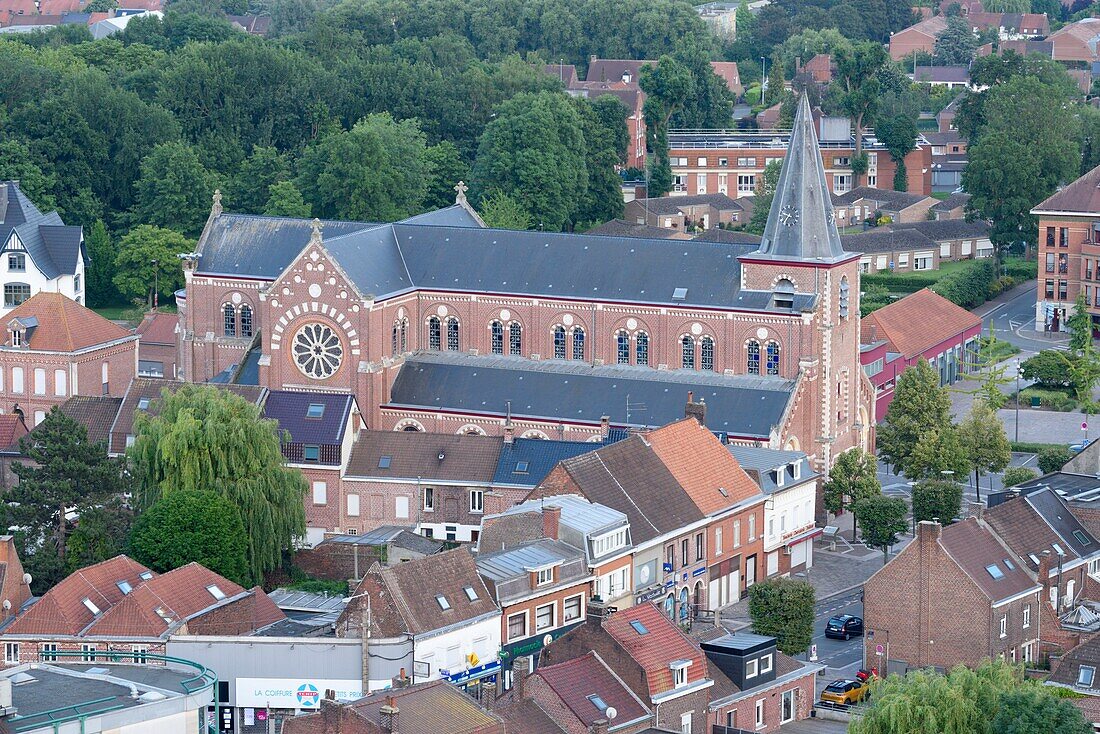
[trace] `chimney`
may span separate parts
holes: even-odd
[[[985,504],[981,502],[968,502],[969,506],[969,514],[973,517],[980,523],[984,521]]]
[[[607,734],[609,726],[609,721],[606,719],[598,719],[591,724],[589,728],[589,734]]]
[[[379,709],[379,726],[384,734],[398,734],[398,722],[399,710],[397,706],[395,697],[391,695],[386,697],[385,702]]]
[[[601,437],[605,439],[609,436],[610,426],[610,417],[606,415],[601,416]]]
[[[503,432],[503,443],[511,445],[514,441],[514,427],[510,418],[505,421]]]
[[[407,688],[410,684],[410,680],[406,674],[406,670],[403,666],[400,670],[399,675],[392,678],[391,681],[392,687],[395,689]]]
[[[942,531],[941,525],[937,522],[924,520],[918,524],[918,536],[921,542],[929,541],[934,542],[939,539]]]
[[[513,659],[512,670],[512,680],[513,700],[518,703],[524,698],[525,682],[526,677],[528,677],[530,668],[530,658],[527,656],[520,656]]]
[[[542,511],[543,527],[543,537],[551,539],[558,540],[561,514],[561,507],[552,505],[544,507]]]
[[[1049,599],[1050,580],[1051,554],[1049,550],[1044,550],[1039,556],[1039,561],[1037,573],[1037,580],[1042,586],[1044,599]]]
[[[586,624],[601,627],[608,616],[607,605],[599,595],[590,598],[586,606]]]
[[[697,402],[695,401],[693,392],[689,390],[687,401],[685,408],[685,417],[692,417],[696,419],[700,425],[705,426],[706,410],[706,406],[702,399]]]

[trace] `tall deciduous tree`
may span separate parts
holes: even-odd
[[[240,167],[227,186],[225,207],[230,210],[253,214],[262,213],[270,195],[270,186],[290,179],[290,168],[286,157],[272,147],[255,146],[249,157],[243,161]]]
[[[960,513],[962,500],[962,485],[956,482],[943,479],[932,479],[917,483],[912,489],[912,511],[915,522],[928,521],[934,520],[945,526],[953,522]]]
[[[804,581],[779,577],[754,584],[749,590],[749,611],[755,633],[776,637],[778,650],[789,655],[804,653],[812,641],[815,616],[815,591],[812,585]]]
[[[887,62],[887,56],[882,43],[867,42],[856,45],[850,49],[839,48],[834,56],[837,66],[835,86],[840,106],[851,118],[855,131],[854,158],[859,161],[864,161],[863,144],[863,128],[867,120],[872,119],[877,109],[880,91],[879,72]],[[857,165],[853,160],[854,186],[860,185],[861,171],[856,171]]]
[[[883,142],[896,166],[893,184],[895,191],[906,191],[908,187],[907,171],[905,163],[905,156],[915,148],[917,131],[915,118],[907,114],[902,113],[886,117],[879,117],[876,122],[875,133],[878,139]]]
[[[648,197],[659,197],[671,190],[672,183],[668,147],[668,129],[670,118],[680,110],[693,92],[694,84],[690,70],[671,56],[662,56],[656,65],[644,67],[640,73],[639,86],[648,95],[643,110],[646,126],[646,141],[649,168]]]
[[[115,263],[116,251],[112,245],[106,226],[102,220],[97,220],[88,233],[85,240],[85,246],[89,260],[86,266],[86,282],[87,304],[93,307],[102,307],[118,301],[120,294],[112,279],[115,272]]]
[[[268,191],[269,195],[262,213],[268,216],[276,216],[302,218],[310,218],[312,210],[293,181],[280,181],[270,186]]]
[[[897,469],[908,473],[908,462],[916,444],[925,433],[950,427],[950,399],[945,389],[940,386],[939,375],[923,358],[916,365],[906,369],[898,378],[893,399],[889,407],[883,424],[878,432],[877,441],[880,455]]]
[[[1069,348],[1072,352],[1079,354],[1093,343],[1093,330],[1092,317],[1088,310],[1089,306],[1082,289],[1075,300],[1073,314],[1066,319],[1066,325],[1070,333]]]
[[[991,407],[984,401],[975,401],[969,413],[958,426],[958,433],[973,475],[977,498],[980,502],[980,474],[1001,472],[1007,467],[1011,459],[1011,447],[1002,422]]]
[[[247,559],[248,539],[239,510],[233,503],[213,490],[182,490],[165,494],[140,515],[131,531],[130,542],[133,557],[153,570],[163,573],[192,562],[196,562],[246,587],[261,579],[252,578]]]
[[[908,509],[904,500],[884,495],[879,495],[858,501],[852,508],[860,523],[864,543],[870,547],[881,549],[884,555],[884,565],[887,559],[889,548],[898,541],[898,535],[906,530],[905,517]]]
[[[121,240],[114,262],[115,273],[113,281],[119,292],[127,298],[144,300],[147,307],[152,307],[156,290],[159,286],[159,297],[166,298],[182,286],[183,277],[178,255],[193,250],[193,242],[175,231],[148,225],[142,225],[133,229]]]
[[[991,723],[992,734],[1088,734],[1094,730],[1093,726],[1070,700],[1057,698],[1049,691],[1038,686],[1032,685],[1003,693],[998,700],[999,707]]]
[[[185,385],[157,402],[155,413],[140,413],[135,425],[136,441],[127,453],[137,485],[135,497],[139,509],[145,510],[161,497],[172,492],[190,490],[215,490],[239,510],[248,536],[248,569],[254,580],[278,566],[282,556],[305,531],[304,506],[306,483],[299,471],[284,468],[276,422],[263,419],[257,406],[232,393],[209,386]]]
[[[211,198],[216,186],[214,176],[205,168],[195,150],[181,141],[157,145],[141,164],[141,177],[135,184],[136,197],[132,215],[133,224],[146,224],[174,230],[195,238],[200,232],[209,215]]]
[[[971,465],[957,430],[954,426],[948,425],[930,429],[921,435],[908,458],[905,472],[907,476],[913,479],[932,479],[947,475],[962,477],[967,473]]]
[[[21,543],[19,550],[39,592],[51,587],[64,572],[68,541],[74,529],[69,513],[80,516],[121,497],[128,488],[119,461],[108,458],[104,444],[89,443],[86,428],[54,407],[30,435],[20,440],[21,452],[29,462],[14,462],[11,468],[20,481],[5,496],[8,526],[18,526]]]
[[[531,219],[530,215],[516,198],[498,190],[482,198],[480,209],[480,214],[486,225],[493,228],[519,230],[526,230],[531,228]]]
[[[877,476],[877,463],[874,455],[857,448],[840,454],[837,458],[824,485],[824,493],[823,500],[825,508],[830,512],[837,514],[862,500],[881,494],[881,485]],[[856,523],[853,522],[852,541],[856,541]]]

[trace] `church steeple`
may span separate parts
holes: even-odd
[[[800,99],[788,147],[762,239],[761,249],[752,256],[781,260],[791,260],[835,262],[846,257],[837,228],[824,168],[807,95],[803,93]]]

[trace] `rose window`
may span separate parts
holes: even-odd
[[[296,334],[293,341],[293,358],[299,370],[308,377],[315,379],[324,379],[332,376],[339,368],[343,355],[343,351],[339,337],[329,326],[318,323],[304,325]]]

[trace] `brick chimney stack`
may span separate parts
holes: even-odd
[[[524,695],[526,677],[529,675],[530,665],[530,658],[527,656],[519,656],[514,659],[512,667],[512,682],[513,698],[517,702],[523,699]]]
[[[1043,598],[1049,600],[1051,559],[1051,553],[1048,549],[1039,554],[1039,561],[1037,575],[1037,579],[1043,588]]]
[[[608,616],[607,604],[598,596],[594,596],[589,599],[586,606],[586,624],[601,627]]]
[[[589,730],[589,734],[608,734],[609,722],[607,719],[599,719],[591,723]]]
[[[399,734],[398,723],[399,710],[394,696],[387,696],[384,704],[380,707],[379,714],[379,724],[382,731],[386,734]]]
[[[702,426],[706,426],[706,406],[701,398],[698,402],[695,401],[693,392],[689,390],[685,410],[685,417],[694,417]]]
[[[937,541],[940,537],[942,529],[940,522],[923,520],[918,525],[918,537],[921,542],[929,541],[932,542]]]
[[[561,513],[561,507],[552,505],[546,506],[542,509],[543,528],[543,537],[555,540],[559,539],[559,532]]]

